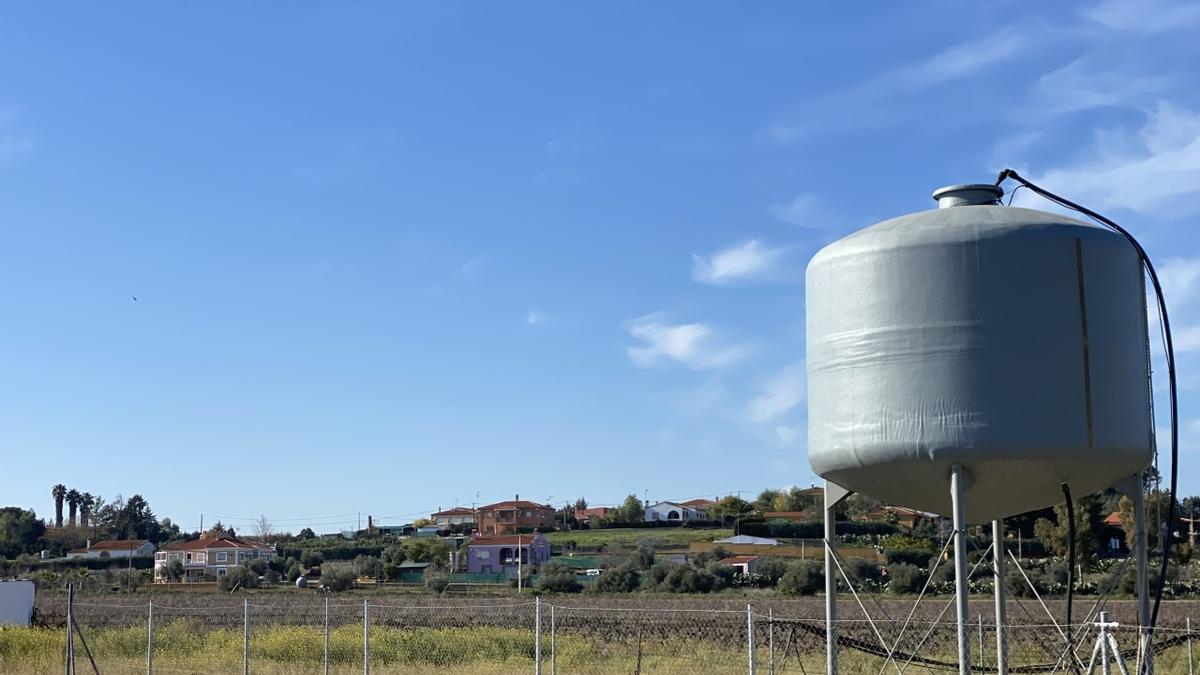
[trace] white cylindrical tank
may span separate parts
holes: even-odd
[[[1002,190],[988,185],[946,187],[934,193],[942,208],[886,220],[822,248],[809,264],[806,275],[809,460],[815,473],[843,487],[893,503],[949,515],[949,466],[958,463],[967,471],[966,518],[980,523],[1062,502],[1061,482],[1068,482],[1076,497],[1102,489],[1148,466],[1154,452],[1143,270],[1136,252],[1122,236],[1097,226],[1047,212],[996,205]]]

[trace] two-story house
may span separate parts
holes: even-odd
[[[540,533],[528,534],[493,536],[478,536],[467,542],[467,571],[471,573],[486,574],[505,574],[514,575],[523,567],[532,566],[536,568],[548,561],[551,554],[550,545]]]
[[[550,506],[521,500],[517,494],[516,499],[483,506],[478,509],[479,532],[484,535],[512,534],[523,530],[530,531],[535,529],[548,530],[554,527],[555,510]]]
[[[455,507],[455,508],[439,511],[431,514],[431,518],[439,529],[448,529],[452,527],[467,526],[475,525],[476,519],[476,513],[475,509],[463,507]]]
[[[248,541],[234,537],[219,536],[165,545],[155,555],[155,582],[168,582],[167,568],[171,561],[177,560],[182,563],[184,571],[182,582],[209,581],[226,574],[230,568],[258,559],[269,560],[275,553],[274,547],[261,543]]]

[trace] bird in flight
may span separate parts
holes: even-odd
[[[138,301],[138,298],[136,296],[132,296],[133,301]]]

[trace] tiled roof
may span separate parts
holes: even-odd
[[[478,537],[468,541],[468,545],[482,545],[486,546],[505,545],[525,545],[529,544],[537,537],[541,537],[541,534],[526,534],[522,535],[516,535],[494,536]]]
[[[269,549],[273,550],[272,546],[255,542],[251,542],[234,537],[226,537],[215,537],[203,538],[196,540],[165,545],[161,550],[195,550],[218,549],[247,549],[256,550]]]
[[[139,548],[149,542],[144,539],[139,540],[105,540],[91,543],[90,548],[86,547],[72,550],[71,553],[85,553],[89,551],[117,550],[126,551]]]
[[[715,502],[711,500],[702,498],[692,499],[681,503],[681,505],[693,508],[704,507],[715,505]]]
[[[430,515],[435,516],[462,515],[470,515],[476,512],[472,509],[464,507],[457,507],[450,509],[436,512]]]
[[[479,507],[479,510],[491,510],[503,508],[534,509],[552,509],[552,507],[545,505],[523,500],[509,500]]]
[[[744,556],[731,556],[720,560],[721,563],[726,565],[743,564],[748,563],[759,558],[756,556],[742,555]]]

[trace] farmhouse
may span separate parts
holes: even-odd
[[[105,540],[94,542],[89,541],[85,547],[69,551],[65,557],[72,558],[126,558],[153,555],[156,549],[155,545],[149,541],[143,540]]]

